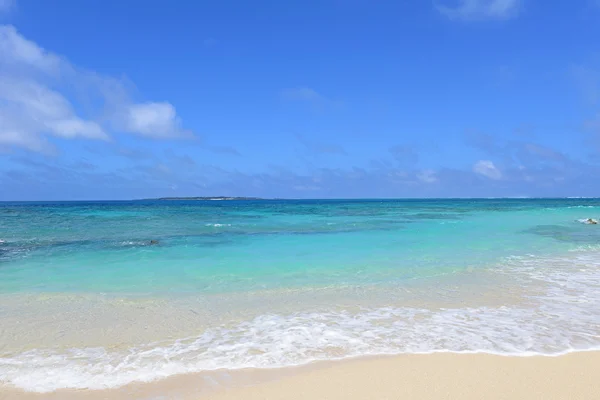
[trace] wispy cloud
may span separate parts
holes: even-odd
[[[431,169],[428,169],[420,171],[416,175],[419,181],[429,184],[438,182],[438,177],[436,171],[435,171]]]
[[[310,105],[318,110],[323,110],[329,108],[335,108],[341,106],[342,102],[330,98],[311,88],[307,87],[298,87],[292,88],[285,89],[281,92],[281,96],[284,100],[289,101],[302,102]]]
[[[44,138],[37,136],[40,131],[54,136],[68,139],[78,137],[92,139],[108,140],[109,136],[98,123],[83,119],[77,116],[68,100],[59,93],[32,80],[5,77],[0,75],[0,98],[4,104],[0,108],[0,143],[21,146],[34,151],[49,151],[48,144]]]
[[[575,169],[559,164],[539,164],[534,168],[512,165],[502,165],[490,159],[480,159],[467,169],[444,168],[413,170],[404,170],[392,165],[378,164],[368,167],[354,166],[346,168],[315,168],[302,173],[273,165],[261,173],[252,173],[205,164],[179,151],[166,151],[151,160],[131,160],[132,165],[123,166],[111,171],[85,164],[75,164],[59,158],[27,157],[7,157],[7,166],[0,171],[0,200],[29,199],[57,199],[68,193],[74,198],[84,199],[160,197],[172,192],[178,195],[242,195],[266,197],[319,198],[338,197],[463,197],[516,196],[526,194],[532,196],[598,196],[598,188],[588,183],[600,174],[600,165],[579,163]],[[556,157],[552,153],[543,157]]]
[[[473,171],[478,174],[487,178],[497,180],[502,179],[502,175],[501,171],[497,168],[493,162],[488,160],[480,160],[475,163],[473,167]]]
[[[521,4],[521,0],[460,0],[452,2],[448,0],[436,2],[436,9],[441,13],[451,19],[464,20],[506,19],[516,16],[518,14]]]
[[[36,152],[52,153],[56,150],[47,138],[109,140],[114,133],[125,132],[154,139],[169,139],[193,136],[182,128],[180,119],[173,105],[167,102],[136,102],[132,100],[125,82],[121,80],[76,67],[60,56],[44,49],[34,42],[23,37],[12,25],[0,25],[0,110],[0,146],[17,147]],[[84,114],[80,111],[86,108],[73,102],[73,88],[80,93],[84,93],[89,104],[103,104]]]
[[[474,173],[493,181],[497,181],[516,187],[521,184],[526,184],[532,193],[539,193],[543,190],[548,195],[551,190],[558,189],[557,182],[563,182],[561,187],[565,187],[572,182],[589,177],[592,171],[597,170],[593,166],[583,161],[585,155],[577,159],[570,158],[567,154],[543,144],[519,140],[508,140],[482,133],[471,133],[468,137],[467,143],[482,153],[485,158],[476,162],[471,169]]]
[[[305,87],[299,87],[295,88],[284,89],[282,92],[283,97],[288,100],[294,100],[314,102],[323,101],[327,99],[315,90],[311,88]]]
[[[542,144],[519,140],[507,140],[495,137],[485,133],[477,132],[470,132],[467,136],[467,144],[472,147],[482,152],[487,156],[495,160],[499,160],[503,165],[519,167],[523,165],[538,168],[540,165],[549,163],[566,165],[572,162],[564,154]]]
[[[182,155],[176,154],[172,149],[167,149],[164,153],[168,160],[176,165],[177,169],[179,170],[183,168],[187,170],[197,167],[197,163],[190,156],[186,154]]]

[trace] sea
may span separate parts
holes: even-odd
[[[318,361],[410,353],[486,353],[510,356],[554,355],[600,349],[600,224],[588,224],[588,218],[600,219],[600,199],[417,199],[413,200],[293,200],[50,202],[0,202],[0,387],[43,393],[64,389],[108,389],[190,373],[252,368],[272,369],[304,365]]]

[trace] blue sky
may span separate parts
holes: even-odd
[[[169,196],[233,195],[290,198],[600,196],[600,1],[594,0],[379,0],[246,1],[70,0],[0,0],[0,200],[123,199]]]

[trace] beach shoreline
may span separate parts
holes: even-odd
[[[157,399],[207,400],[302,399],[406,399],[417,400],[452,399],[561,399],[596,400],[600,389],[600,351],[585,351],[558,356],[505,356],[485,354],[460,354],[454,353],[410,354],[320,362],[306,366],[268,370],[219,371],[181,375],[147,383],[136,383],[110,390],[64,390],[48,393],[34,393],[4,388],[0,389],[0,400],[44,400]]]
[[[600,231],[578,221],[584,216],[579,204],[561,201],[455,203],[450,201],[412,203],[278,202],[228,205],[187,204],[151,205],[129,204],[13,206],[7,209],[9,236],[3,235],[0,289],[0,399],[178,399],[219,398],[337,398],[339,390],[331,382],[352,390],[341,394],[346,398],[440,398],[424,390],[430,380],[454,397],[465,398],[493,386],[509,389],[524,375],[532,382],[574,375],[575,391],[587,390],[599,360],[597,354],[557,356],[568,352],[600,350]],[[488,374],[482,388],[469,386],[481,380],[481,370]],[[148,246],[150,238],[160,241],[160,246]],[[467,381],[470,392],[460,392]],[[115,222],[125,228],[115,232]]]

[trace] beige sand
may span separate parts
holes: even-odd
[[[266,399],[273,400],[314,399],[343,400],[362,399],[377,400],[381,399],[434,400],[450,399],[495,400],[499,399],[592,400],[600,400],[600,353],[580,353],[556,358],[515,358],[480,355],[456,355],[446,354],[415,356],[403,356],[394,358],[349,362],[248,388],[233,390],[209,398],[213,400],[243,400]]]
[[[116,390],[100,391],[67,391],[52,394],[34,395],[11,390],[0,390],[0,399],[109,399],[113,400],[122,399],[265,400],[312,400],[325,399],[329,400],[378,399],[437,400],[451,399],[470,400],[509,400],[600,400],[600,352],[586,352],[557,357],[504,357],[485,355],[458,355],[454,354],[412,355],[319,364],[308,368],[290,369],[279,372],[279,377],[273,381],[273,372],[248,371],[240,372],[237,377],[247,384],[260,379],[264,382],[244,387],[221,389],[207,393],[201,376],[193,374],[166,379],[158,382],[134,385]]]

